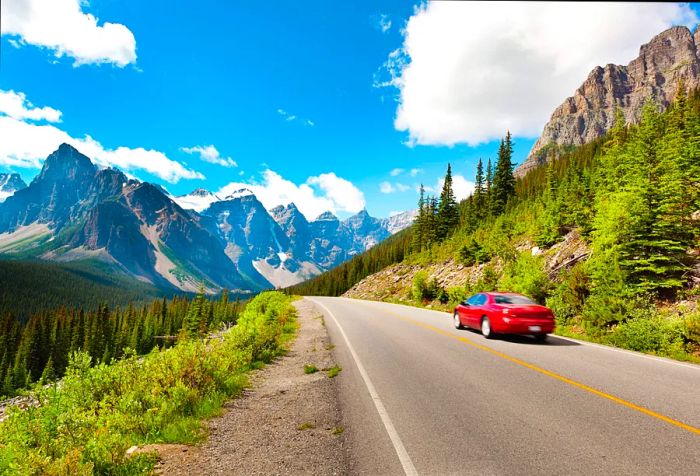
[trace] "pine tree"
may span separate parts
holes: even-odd
[[[493,170],[492,165],[490,157],[487,162],[486,175],[485,180],[486,192],[484,204],[484,215],[487,216],[491,215],[491,209],[493,181]]]
[[[483,219],[486,215],[485,211],[487,188],[485,181],[482,159],[480,157],[477,166],[475,180],[475,187],[473,195],[473,201],[474,213],[477,219]]]
[[[505,139],[501,141],[499,148],[497,166],[493,178],[491,194],[491,208],[493,215],[499,215],[504,212],[508,202],[515,194],[515,180],[513,173],[512,154],[513,150],[510,132],[507,132]]]
[[[448,163],[447,171],[445,177],[436,215],[436,226],[437,224],[436,236],[437,240],[443,240],[455,229],[459,222],[459,214],[453,188],[453,182],[451,170],[451,165]]]
[[[201,336],[203,332],[202,326],[206,324],[206,312],[207,312],[204,293],[204,288],[201,284],[199,292],[191,303],[186,317],[183,322],[183,329],[186,335],[190,338],[195,338]]]
[[[418,252],[422,251],[425,240],[424,229],[425,231],[426,211],[426,207],[425,190],[423,185],[421,183],[419,193],[418,210],[418,214],[415,219],[413,225],[413,237],[412,248],[414,252]]]

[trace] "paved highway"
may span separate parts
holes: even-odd
[[[454,329],[447,313],[390,304],[340,298],[308,297],[324,315],[336,358],[343,369],[339,376],[340,396],[348,446],[348,460],[352,474],[484,474],[581,474],[680,475],[700,474],[700,366],[673,361],[552,336],[544,345],[525,337],[512,337],[489,341],[474,331]]]

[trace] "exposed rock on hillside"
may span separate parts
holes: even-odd
[[[575,146],[581,145],[605,134],[612,126],[616,105],[621,108],[628,123],[638,121],[643,103],[648,98],[653,98],[665,107],[674,99],[680,79],[684,80],[686,87],[690,89],[700,85],[700,58],[698,48],[700,41],[700,31],[696,30],[694,35],[685,27],[673,27],[661,33],[640,48],[639,56],[625,66],[609,64],[604,67],[596,67],[580,87],[554,111],[542,134],[533,147],[526,161],[516,169],[516,175],[523,176],[532,168],[546,161],[548,145]]]

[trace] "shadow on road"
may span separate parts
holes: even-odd
[[[499,334],[493,339],[509,342],[528,345],[549,346],[580,346],[581,344],[577,342],[561,338],[550,334],[545,341],[537,341],[534,337],[525,335],[515,335]],[[481,336],[481,332],[473,329],[466,329],[466,331],[476,335]]]

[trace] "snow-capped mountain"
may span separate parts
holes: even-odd
[[[13,173],[0,173],[0,202],[2,202],[17,191],[27,187],[26,183],[20,178],[19,174]]]
[[[66,143],[47,158],[40,172],[29,185],[24,187],[18,176],[0,176],[0,183],[13,192],[0,206],[0,254],[13,255],[60,261],[98,261],[136,278],[162,287],[196,291],[202,282],[210,291],[224,287],[241,292],[288,286],[310,278],[334,267],[377,243],[411,222],[407,220],[373,218],[364,210],[342,222],[329,211],[309,222],[293,203],[267,210],[250,189],[242,189],[223,197],[203,189],[194,190],[191,194],[174,197],[161,187],[131,179],[117,169],[98,169],[91,160]]]
[[[214,202],[221,200],[217,195],[203,188],[198,188],[188,194],[173,197],[173,200],[184,209],[191,209],[200,212],[209,207]]]
[[[418,214],[418,210],[409,210],[391,216],[382,220],[384,227],[388,230],[390,234],[394,234],[412,225],[414,221]]]

